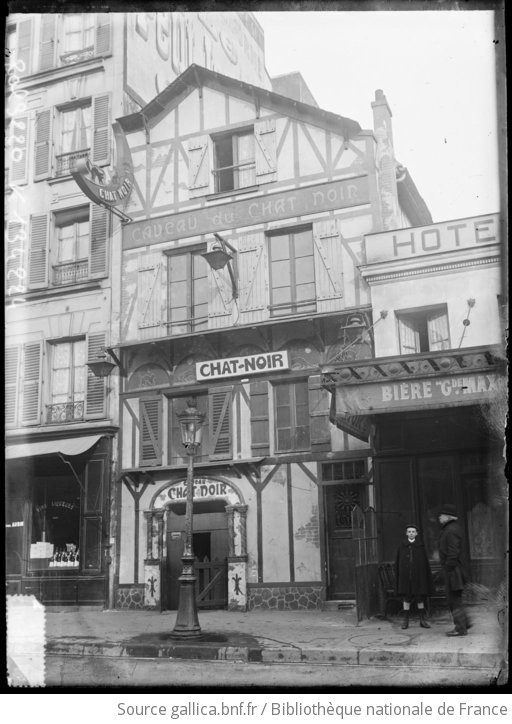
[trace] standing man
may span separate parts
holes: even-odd
[[[455,506],[451,504],[444,504],[438,515],[439,522],[442,527],[439,539],[439,548],[440,562],[444,575],[446,592],[455,627],[452,631],[447,632],[446,636],[466,636],[468,627],[468,618],[462,602],[462,597],[464,585],[469,579],[464,565],[462,552],[463,546],[463,533],[459,524]]]
[[[409,625],[410,608],[412,601],[416,600],[420,621],[420,628],[430,628],[430,624],[426,621],[425,602],[427,597],[432,594],[433,587],[431,570],[424,544],[418,537],[419,530],[417,524],[409,524],[406,528],[406,536],[398,548],[396,554],[395,566],[396,572],[396,591],[403,599],[403,609],[404,619],[401,629],[407,629]]]

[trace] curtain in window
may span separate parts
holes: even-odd
[[[62,130],[61,153],[69,153],[83,149],[90,148],[91,106],[86,106],[61,113],[62,123]]]
[[[443,311],[434,313],[427,321],[429,344],[429,350],[434,351],[448,349],[450,345],[448,326],[448,320],[446,312]]]
[[[54,345],[53,350],[52,380],[51,389],[51,404],[57,404],[72,401],[83,401],[85,394],[85,341],[81,340],[74,343],[69,342]]]
[[[416,327],[414,321],[404,318],[399,318],[398,322],[399,324],[399,332],[401,353],[406,354],[418,353],[420,350],[420,340],[419,331]]]
[[[77,51],[90,47],[94,45],[94,14],[90,13],[82,14],[68,14],[64,15],[64,49],[65,53]]]

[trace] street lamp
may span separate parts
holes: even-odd
[[[196,578],[194,572],[193,531],[193,499],[194,477],[194,457],[201,442],[202,426],[204,415],[196,409],[194,398],[187,401],[187,406],[185,410],[177,415],[181,429],[182,442],[186,450],[188,459],[187,464],[187,490],[185,524],[185,539],[184,550],[182,558],[182,573],[179,579],[180,584],[178,613],[172,635],[181,638],[191,638],[201,636],[201,631],[197,614],[195,595],[195,586]]]

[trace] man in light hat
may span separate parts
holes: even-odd
[[[463,589],[468,577],[463,560],[463,533],[459,524],[455,506],[451,504],[445,504],[441,508],[437,517],[442,528],[439,539],[439,548],[440,562],[444,575],[446,592],[455,627],[452,631],[447,632],[446,636],[465,636],[469,627],[468,618],[462,600]]]

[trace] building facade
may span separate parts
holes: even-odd
[[[373,358],[373,321],[368,283],[359,274],[365,234],[402,224],[432,221],[410,177],[394,163],[390,112],[384,95],[378,91],[374,104],[375,129],[365,131],[355,122],[267,90],[193,65],[141,110],[118,119],[130,149],[135,185],[125,209],[132,221],[123,226],[120,337],[116,351],[121,361],[118,522],[115,588],[118,608],[176,608],[183,542],[186,461],[179,430],[179,416],[191,398],[205,417],[202,444],[195,462],[194,497],[194,549],[197,557],[198,607],[222,605],[241,610],[263,607],[282,609],[321,607],[326,599],[353,598],[355,589],[351,515],[353,505],[375,505],[371,455],[367,431],[355,424],[340,431],[333,423],[330,396],[321,386],[321,368],[331,360]]]
[[[118,372],[107,378],[97,377],[87,365],[119,343],[121,226],[124,200],[121,186],[116,203],[112,203],[116,166],[120,161],[122,146],[112,129],[115,118],[139,108],[145,101],[141,94],[149,91],[149,99],[194,60],[271,87],[264,68],[263,34],[251,13],[55,13],[10,15],[7,20],[7,61],[6,246],[6,528],[8,593],[34,593],[43,603],[113,605],[117,510]],[[91,201],[71,176],[80,166],[88,168],[88,178],[104,195]]]
[[[467,595],[486,598],[504,584],[506,568],[507,506],[504,447],[507,401],[503,339],[503,300],[501,284],[502,226],[500,215],[494,214],[367,235],[365,239],[365,260],[360,273],[370,287],[373,310],[381,310],[381,322],[375,330],[375,359],[325,370],[324,383],[332,391],[336,407],[335,420],[342,425],[347,416],[366,420],[372,431],[380,561],[391,561],[407,523],[415,521],[422,531],[434,573],[439,574],[438,526],[437,515],[441,504],[455,504],[463,528],[471,576]],[[437,584],[440,589],[443,583],[437,574]]]

